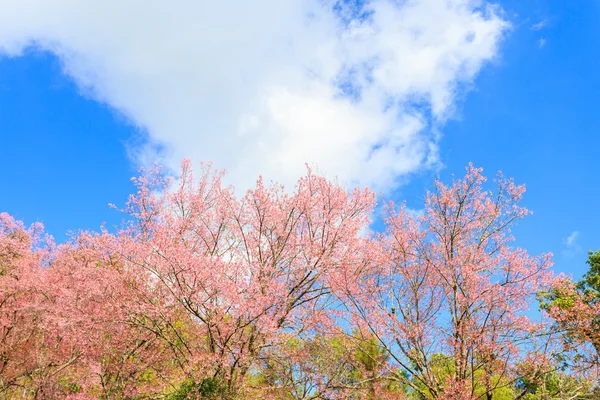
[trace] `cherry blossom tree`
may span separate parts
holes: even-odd
[[[58,375],[76,361],[78,356],[62,339],[60,327],[48,313],[48,308],[52,301],[51,294],[47,282],[45,268],[51,260],[53,245],[52,238],[44,235],[42,225],[38,223],[26,228],[24,224],[5,213],[0,213],[0,397],[19,397],[52,398],[58,389],[56,385]]]
[[[159,375],[170,372],[167,348],[159,345],[156,337],[135,327],[136,293],[132,288],[135,281],[107,251],[106,235],[91,235],[84,233],[77,237],[77,242],[57,247],[53,245],[51,238],[43,236],[43,226],[35,224],[28,228],[5,213],[0,215],[0,392],[2,398],[33,398],[38,399],[75,398],[81,399],[110,398],[164,392],[166,380],[177,381],[175,376],[163,377]]]
[[[341,288],[353,321],[365,331],[375,335],[400,370],[396,378],[424,398],[462,399],[497,398],[501,390],[512,386],[518,378],[538,371],[537,355],[539,326],[526,315],[532,296],[551,283],[550,254],[532,258],[524,249],[511,247],[510,226],[530,212],[517,204],[525,189],[500,175],[495,179],[496,189],[494,193],[484,189],[485,179],[480,169],[469,166],[465,177],[448,186],[436,181],[435,190],[427,194],[424,214],[415,216],[404,207],[387,206],[387,230],[374,240],[355,281]],[[529,365],[530,369],[517,371],[519,365]]]
[[[309,170],[290,195],[276,184],[266,187],[260,178],[255,188],[238,200],[232,188],[221,185],[222,174],[205,165],[198,180],[193,176],[189,162],[185,161],[175,188],[157,171],[152,171],[135,181],[139,192],[129,200],[127,211],[134,221],[109,248],[111,253],[121,255],[125,269],[133,271],[150,285],[161,300],[159,307],[150,300],[140,310],[139,325],[154,333],[167,342],[186,373],[195,381],[207,379],[220,381],[227,392],[236,391],[255,362],[269,347],[292,336],[310,335],[333,321],[328,308],[335,299],[331,293],[332,280],[343,270],[352,267],[360,255],[357,250],[364,240],[360,234],[367,226],[376,200],[368,190],[355,190],[349,195],[343,188],[315,175]]]
[[[60,324],[64,341],[78,352],[78,360],[68,375],[63,376],[63,380],[78,383],[73,393],[92,398],[120,398],[161,393],[169,386],[168,382],[174,379],[169,349],[151,332],[138,326],[137,321],[140,315],[140,305],[144,305],[145,301],[159,301],[152,294],[144,280],[131,271],[124,268],[118,257],[107,251],[115,237],[107,234],[95,235],[81,233],[73,242],[60,246],[55,253],[53,262],[47,273],[48,286],[53,289],[52,308],[48,307],[53,319]]]

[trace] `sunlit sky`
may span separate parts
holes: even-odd
[[[87,1],[0,0],[0,208],[29,223],[40,221],[58,241],[65,240],[68,231],[118,225],[124,216],[108,207],[108,203],[123,204],[132,189],[130,179],[140,166],[158,161],[174,171],[184,156],[196,163],[207,159],[230,172],[228,180],[242,190],[251,187],[258,174],[291,185],[309,163],[328,177],[338,177],[346,186],[368,185],[388,199],[405,200],[411,208],[419,209],[436,176],[449,183],[453,174],[460,177],[469,161],[482,168],[491,179],[499,169],[528,187],[523,203],[534,212],[515,229],[516,242],[534,254],[553,252],[557,270],[579,276],[586,268],[587,250],[600,248],[598,199],[600,192],[600,168],[596,157],[600,146],[600,2],[593,0],[542,0],[485,2],[461,0],[368,1],[272,1],[240,2],[237,9],[222,2]]]

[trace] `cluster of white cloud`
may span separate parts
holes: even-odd
[[[63,61],[65,73],[72,77],[84,93],[115,108],[148,134],[147,144],[132,151],[137,162],[146,163],[158,158],[175,170],[181,158],[212,160],[217,168],[228,168],[230,181],[245,188],[259,175],[288,184],[305,172],[305,163],[314,165],[330,177],[337,176],[343,183],[367,185],[384,191],[394,187],[400,177],[436,162],[436,128],[452,114],[459,85],[469,84],[485,63],[496,56],[498,44],[509,25],[498,8],[477,0],[377,0],[367,1],[297,0],[213,1],[178,0],[169,2],[149,0],[0,0],[0,53],[15,57],[31,46],[56,54]]]

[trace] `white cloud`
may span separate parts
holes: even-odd
[[[547,42],[547,40],[543,38],[542,38],[538,40],[538,44],[539,48],[542,48],[546,46]]]
[[[399,178],[437,161],[436,128],[453,113],[458,85],[469,84],[485,62],[495,58],[497,46],[508,26],[498,9],[476,0],[373,0],[365,6],[363,19],[343,19],[357,11],[350,6],[335,7],[331,0],[178,1],[130,0],[0,0],[0,52],[16,56],[32,45],[60,56],[66,73],[74,79],[84,93],[115,108],[148,133],[148,144],[131,152],[142,164],[160,156],[169,167],[177,168],[180,159],[213,160],[216,167],[229,169],[231,182],[246,188],[259,174],[289,184],[305,171],[305,162],[316,166],[329,176],[338,176],[343,183],[372,185],[376,190],[389,190]]]
[[[582,251],[582,249],[578,242],[579,237],[581,232],[577,231],[574,231],[563,241],[564,247],[563,254],[568,257],[571,257]]]

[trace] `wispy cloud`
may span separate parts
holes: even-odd
[[[579,231],[573,231],[565,240],[565,245],[568,247],[573,247],[577,245],[577,239],[578,239],[580,234]]]
[[[581,246],[579,245],[578,240],[580,235],[580,231],[573,231],[563,242],[564,247],[563,251],[563,255],[568,256],[566,257],[571,257],[581,252],[582,250]]]
[[[159,158],[170,167],[177,168],[180,159],[213,160],[216,167],[230,169],[230,181],[245,188],[260,174],[287,184],[304,172],[305,162],[317,166],[330,176],[337,175],[341,182],[371,185],[377,190],[390,190],[401,177],[437,162],[437,135],[433,133],[454,111],[459,85],[470,83],[485,64],[496,56],[498,45],[508,27],[498,8],[467,0],[418,0],[407,2],[376,0],[363,2],[323,0],[264,0],[241,2],[179,0],[175,2],[103,0],[0,0],[0,53],[16,56],[32,45],[60,56],[66,73],[72,77],[84,93],[119,110],[148,135],[146,144],[131,150],[137,162],[149,162]]]
[[[546,28],[550,25],[550,20],[548,19],[544,19],[536,23],[531,26],[531,30],[538,31],[542,30]]]
[[[547,40],[543,38],[542,38],[538,40],[538,44],[539,48],[544,48],[546,46],[547,42]]]

